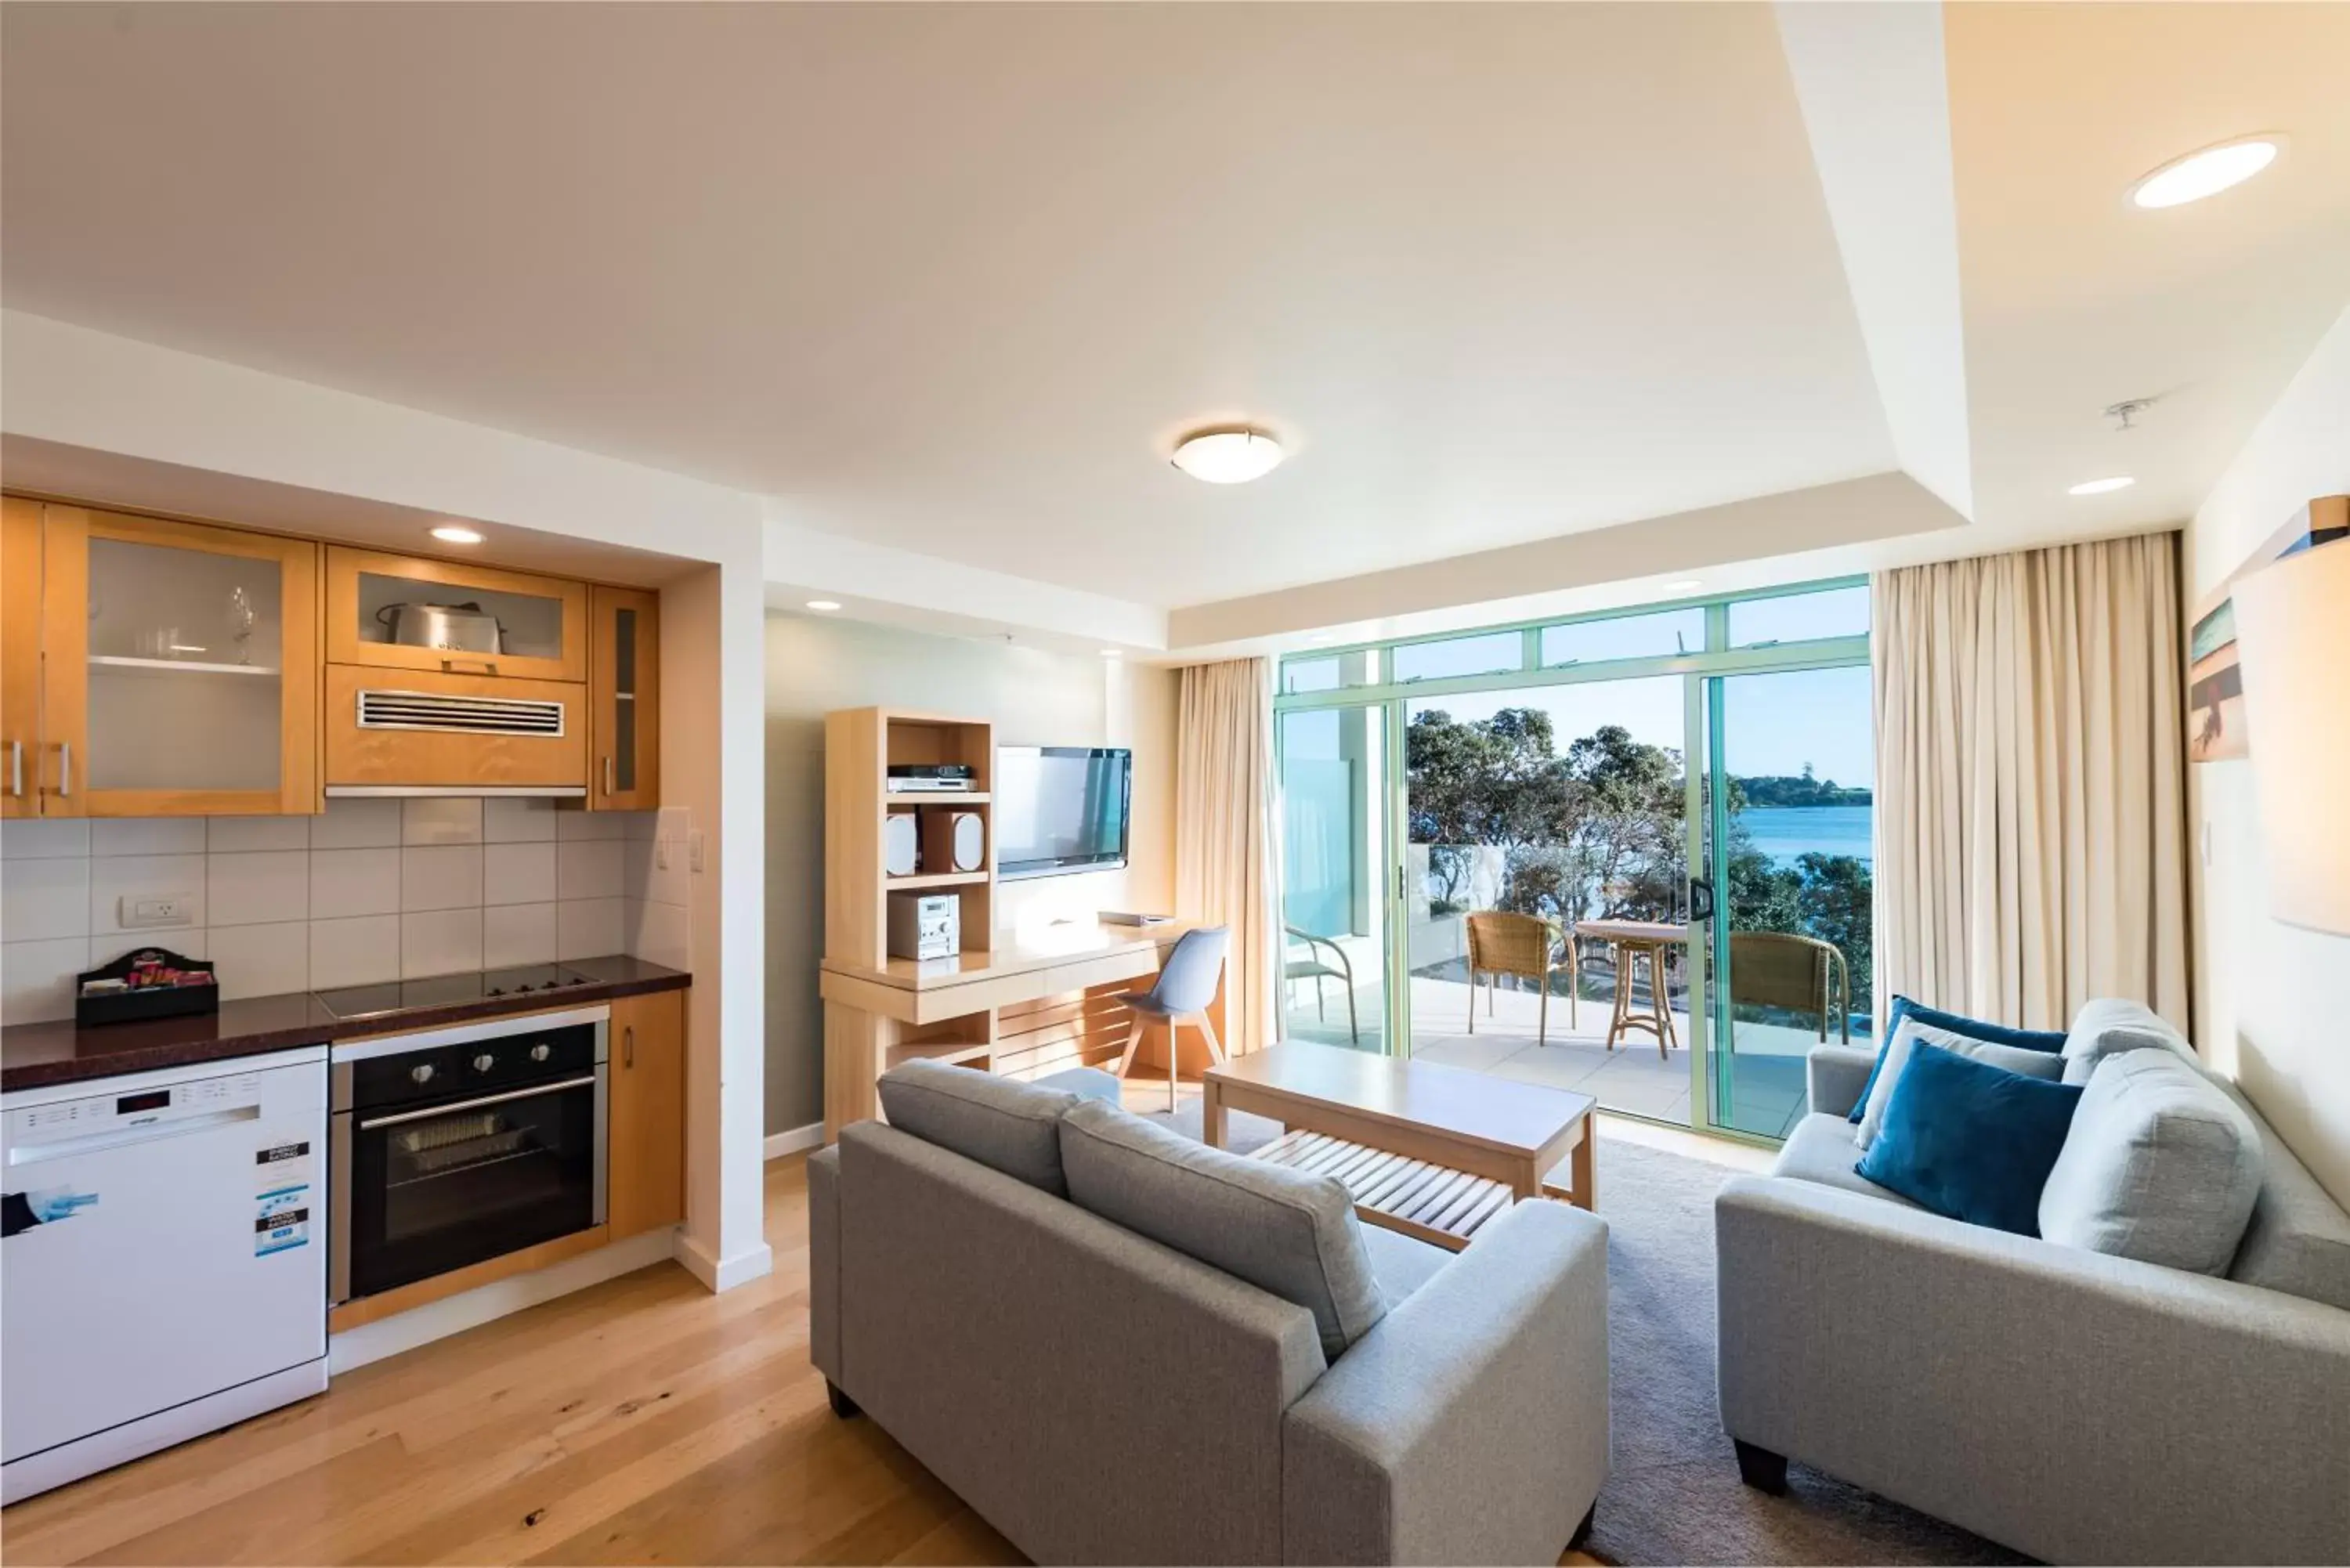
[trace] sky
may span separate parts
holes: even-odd
[[[1725,750],[1728,771],[1735,776],[1798,775],[1808,763],[1821,779],[1866,786],[1871,781],[1871,673],[1866,665],[1834,669],[1724,678]],[[1503,707],[1537,707],[1551,713],[1558,749],[1607,723],[1622,724],[1638,741],[1681,751],[1685,745],[1683,677],[1668,676],[1442,697],[1411,703],[1409,713],[1439,707],[1461,722],[1485,719]]]

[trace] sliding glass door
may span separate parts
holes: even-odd
[[[1685,676],[1661,676],[1544,685],[1406,701],[1406,891],[1410,1054],[1502,1077],[1592,1093],[1607,1108],[1685,1123],[1690,1097],[1685,943],[1666,944],[1661,966],[1632,965],[1619,977],[1611,941],[1581,933],[1589,922],[1684,922],[1687,909]],[[1645,1035],[1611,1028],[1619,983],[1646,1017],[1670,1019],[1666,1030]]]
[[[1281,713],[1276,722],[1276,750],[1280,771],[1283,942],[1282,1018],[1284,1036],[1384,1053],[1388,1038],[1386,974],[1390,958],[1391,817],[1386,704],[1361,704]]]
[[[1866,1038],[1870,1011],[1871,747],[1866,586],[1843,582],[1284,659],[1276,710],[1285,1037],[1397,1054],[1518,1082],[1578,1089],[1621,1113],[1759,1139],[1782,1138],[1804,1111],[1804,1052],[1820,1039]]]
[[[1869,1041],[1872,1016],[1873,808],[1872,697],[1866,665],[1718,677],[1707,682],[1712,782],[1707,837],[1715,898],[1707,934],[1713,982],[1709,1121],[1718,1127],[1768,1137],[1784,1137],[1806,1110],[1804,1057],[1815,1043]]]

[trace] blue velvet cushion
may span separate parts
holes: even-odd
[[[2054,1053],[2062,1051],[2068,1036],[2064,1031],[2031,1031],[1991,1023],[1924,1006],[1905,996],[1896,994],[1889,1007],[1883,1040],[1891,1042],[1905,1018],[1912,1018],[1923,1024],[1993,1044]],[[1886,1054],[1880,1047],[1878,1060],[1847,1116],[1849,1122],[1859,1125]]]
[[[1894,1086],[1878,1137],[1855,1167],[1856,1174],[1944,1216],[2021,1234],[2037,1236],[2040,1198],[2066,1137],[2083,1087],[2035,1078],[1922,1043],[1913,1049]]]

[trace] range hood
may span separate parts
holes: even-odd
[[[586,690],[581,684],[416,671],[390,671],[330,664],[327,667],[325,793],[328,798],[466,796],[585,799],[589,781],[584,707]]]

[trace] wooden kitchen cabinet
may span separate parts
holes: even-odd
[[[675,990],[619,999],[610,1003],[608,1075],[607,1229],[612,1240],[684,1219],[685,991]]]
[[[582,583],[451,562],[328,546],[326,553],[326,658],[329,663],[500,678],[585,683],[588,668],[588,587]],[[444,649],[394,639],[400,606],[466,607],[495,618],[495,645]]]
[[[660,805],[659,667],[659,593],[598,586],[590,590],[591,613],[590,743],[589,809],[649,810]]]
[[[319,810],[317,545],[308,541],[43,503],[39,506],[38,706],[36,759],[27,766],[36,813],[47,817],[314,813]],[[27,502],[9,502],[9,740],[21,737],[17,622],[28,597],[16,585]]]
[[[32,816],[38,809],[40,646],[42,503],[16,497],[0,498],[0,817]]]

